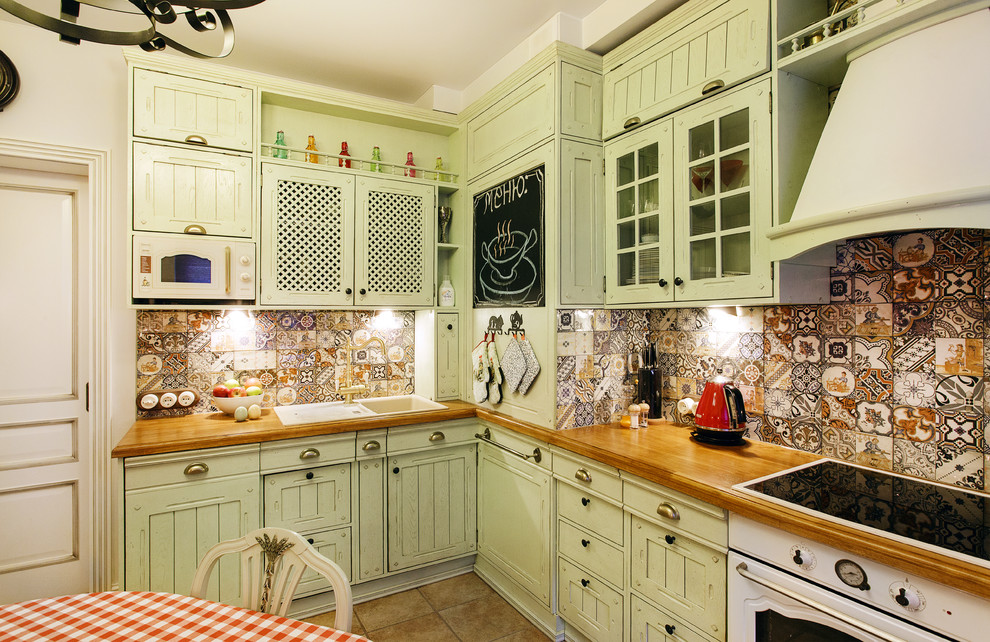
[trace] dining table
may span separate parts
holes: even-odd
[[[102,642],[175,641],[230,642],[261,641],[294,642],[328,641],[341,642],[369,642],[366,637],[314,624],[192,597],[167,593],[124,591],[112,591],[96,593],[69,595],[0,606],[0,641],[85,641]]]

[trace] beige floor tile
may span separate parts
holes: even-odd
[[[420,587],[420,591],[435,610],[439,611],[454,606],[480,598],[489,596],[493,594],[492,589],[480,579],[474,572],[468,573]]]
[[[418,590],[414,589],[404,592],[355,605],[354,611],[367,631],[373,631],[428,614],[434,610]]]
[[[522,630],[531,625],[528,621],[497,594],[442,610],[439,614],[462,642],[488,642]]]
[[[498,638],[496,642],[545,642],[550,638],[534,626],[530,625],[526,628],[516,632],[502,638]]]
[[[430,614],[406,621],[384,628],[371,631],[365,635],[373,642],[458,642],[458,639],[437,613],[431,612]]]
[[[335,628],[335,611],[331,611],[326,613],[320,614],[304,619],[303,621],[332,628]],[[364,635],[365,631],[357,617],[352,617],[352,624],[349,631],[360,635]]]

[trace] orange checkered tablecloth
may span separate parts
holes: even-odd
[[[144,592],[104,592],[102,593],[73,595],[0,606],[0,641],[85,641],[102,642],[173,641],[232,642],[259,641],[298,642],[321,641],[348,642],[369,642],[364,637],[308,623],[181,595]]]

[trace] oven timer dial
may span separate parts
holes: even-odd
[[[796,545],[791,547],[790,552],[792,562],[804,570],[813,570],[817,564],[817,559],[813,552],[805,546],[801,545]]]
[[[923,594],[917,588],[906,582],[895,582],[889,586],[890,594],[895,603],[909,612],[915,612],[922,611],[926,606],[926,600]]]
[[[846,585],[864,591],[870,590],[867,575],[864,569],[857,563],[848,559],[841,559],[835,563],[834,569],[838,578]]]

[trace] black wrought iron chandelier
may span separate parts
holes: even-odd
[[[61,40],[77,44],[82,41],[116,45],[136,45],[147,51],[158,51],[170,47],[185,54],[200,58],[223,58],[232,51],[234,44],[234,30],[228,11],[257,5],[265,0],[60,0],[58,16],[31,7],[23,0],[0,0],[0,8],[25,21],[58,34]],[[159,32],[160,25],[181,24],[180,17],[184,17],[188,26],[197,33],[214,32],[223,35],[220,53],[207,53],[178,42],[174,37]],[[107,28],[88,26],[91,22],[80,16],[81,5],[85,5],[90,15],[97,15],[92,9],[109,13],[115,20],[126,25]]]

